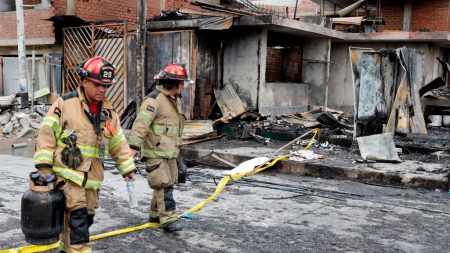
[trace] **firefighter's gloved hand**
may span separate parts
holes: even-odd
[[[70,168],[75,169],[81,165],[83,161],[82,155],[80,150],[76,145],[77,140],[77,136],[73,133],[75,131],[64,130],[64,131],[61,136],[61,138],[62,142],[66,144],[67,146],[63,149],[61,158],[62,162]]]
[[[54,183],[56,179],[56,178],[52,173],[52,172],[51,168],[47,167],[42,167],[37,169],[39,170],[31,173],[30,174],[30,180],[37,186],[46,186],[51,183]]]
[[[62,162],[68,166],[70,168],[75,169],[79,167],[82,163],[83,162],[83,158],[80,149],[76,146],[72,147],[66,147],[63,151],[62,158]]]
[[[177,158],[178,172],[178,183],[186,183],[187,173],[187,166],[182,156],[180,154]]]

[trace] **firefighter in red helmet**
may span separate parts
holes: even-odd
[[[184,88],[184,83],[189,81],[185,68],[178,64],[168,64],[154,77],[157,83],[156,90],[147,95],[141,105],[129,137],[129,143],[133,154],[140,152],[141,157],[145,160],[149,187],[153,189],[153,194],[150,208],[149,217],[150,222],[159,222],[162,228],[167,232],[173,232],[181,229],[176,213],[176,203],[173,197],[174,184],[178,181],[178,171],[177,158],[179,154],[185,117],[182,113],[182,107],[181,94]]]
[[[63,192],[65,196],[65,202],[64,227],[61,235],[60,248],[61,252],[80,252],[87,253],[93,251],[89,242],[89,227],[93,224],[95,211],[99,204],[99,190],[104,176],[103,165],[104,159],[111,155],[123,177],[127,180],[135,180],[135,166],[132,154],[127,141],[121,128],[119,119],[112,106],[106,99],[107,88],[114,84],[115,69],[113,65],[101,57],[97,56],[86,61],[78,68],[77,72],[81,79],[82,83],[75,91],[65,94],[53,103],[42,123],[37,140],[36,151],[34,157],[35,166],[41,174],[55,173],[57,177],[57,185]]]

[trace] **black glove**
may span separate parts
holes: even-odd
[[[178,172],[178,183],[184,183],[186,182],[187,174],[187,166],[182,156],[180,154],[177,158]]]
[[[80,149],[76,146],[72,147],[67,147],[63,149],[62,154],[62,159],[61,157],[62,162],[70,168],[75,169],[81,165],[83,161],[83,158]]]
[[[56,177],[53,174],[49,173],[45,173],[41,172],[41,170],[37,169],[39,170],[31,173],[30,174],[30,179],[34,184],[36,186],[46,186],[50,183],[54,183],[56,181]]]
[[[68,133],[65,129],[64,135],[61,139],[67,146],[63,149],[62,154],[62,159],[61,157],[62,162],[70,168],[75,169],[81,165],[83,161],[82,155],[80,150],[76,145],[77,137],[73,132],[73,131]]]

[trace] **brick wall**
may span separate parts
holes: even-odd
[[[203,10],[202,8],[195,6],[194,6],[189,3],[194,2],[194,0],[166,0],[166,9],[185,9],[200,10],[198,11]],[[156,15],[159,13],[159,9],[158,10],[155,14],[152,15]],[[159,5],[158,4],[158,9],[159,7]]]
[[[55,9],[55,15],[65,15],[66,13],[66,9],[67,1],[65,0],[54,0],[53,2],[53,6]]]
[[[386,25],[379,27],[381,28],[377,31],[383,32],[381,31],[392,30],[400,30],[402,29],[403,19],[403,5],[402,1],[398,0],[386,0],[381,2],[381,11],[380,15],[384,20],[386,24]]]
[[[320,11],[320,5],[319,5],[311,0],[303,0],[298,8],[298,12],[301,13],[316,13]]]
[[[449,22],[450,24],[449,8],[450,8],[448,0],[417,0],[412,2],[411,32],[425,27],[431,31],[450,31]],[[397,0],[384,0],[381,4],[381,16],[385,19],[386,25],[382,27],[381,31],[392,30],[401,30],[403,22],[403,1]]]
[[[87,21],[98,20],[123,20],[125,19],[129,21],[129,31],[136,28],[137,5],[136,1],[122,0],[76,0],[76,15]],[[54,38],[53,23],[41,20],[56,15],[66,15],[67,0],[52,0],[53,7],[42,10],[36,10],[29,8],[24,11],[25,19],[25,30],[27,38]],[[16,39],[16,12],[2,12],[0,15],[0,40],[5,39]],[[192,0],[166,0],[166,9],[200,9],[191,5]],[[150,20],[154,15],[158,15],[160,11],[160,1],[152,0],[147,0],[147,16]],[[24,4],[34,4],[40,1],[32,0],[24,0]]]
[[[449,9],[450,8],[448,0],[418,0],[413,2],[412,14],[411,31],[417,31],[418,29],[425,28],[429,29],[431,31],[450,31],[449,22],[450,22]]]
[[[137,9],[137,1],[121,0],[77,0],[76,7],[76,15],[83,19],[88,21],[97,20],[128,20],[129,24],[129,29],[136,29]],[[166,10],[173,9],[201,9],[191,5],[192,0],[166,0],[165,7]],[[159,15],[160,9],[160,1],[152,0],[147,0],[147,18],[150,19],[155,15]],[[55,0],[54,3],[55,10],[58,15],[65,15],[66,11],[67,0]]]
[[[450,31],[450,5],[448,0],[412,0],[412,10],[411,31],[416,31],[422,28],[426,28],[432,31]],[[383,0],[381,3],[381,16],[385,19],[386,25],[380,27],[379,31],[398,30],[402,30],[403,20],[403,0]],[[312,0],[302,0],[300,5],[298,7],[297,15],[299,16],[303,14],[313,15],[320,10],[320,6]],[[290,16],[293,16],[294,7],[290,7],[289,10]]]
[[[277,82],[281,81],[282,77],[283,62],[282,51],[283,50],[271,47],[267,47],[266,66],[266,82]]]
[[[83,19],[87,21],[102,20],[129,20],[131,26],[136,23],[136,1],[114,0],[77,0],[76,5],[76,15]],[[65,11],[65,7],[61,7]],[[146,1],[149,3],[150,1]]]
[[[25,34],[25,38],[54,38],[53,23],[49,21],[45,21],[42,19],[48,19],[54,15],[54,8],[49,8],[41,10],[28,9],[24,10]],[[0,15],[0,39],[8,40],[9,39],[17,39],[16,12],[2,12]]]
[[[286,82],[301,83],[301,73],[302,51],[301,47],[289,47],[281,49],[279,48],[269,47],[267,48],[266,65],[266,82]]]

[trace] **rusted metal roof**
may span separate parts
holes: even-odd
[[[239,96],[233,87],[233,86],[228,84],[228,85],[223,86],[225,87],[221,89],[214,89],[214,93],[216,98],[217,103],[221,111],[223,116],[227,116],[228,115],[234,118],[235,117],[240,115],[246,111],[244,105]]]

